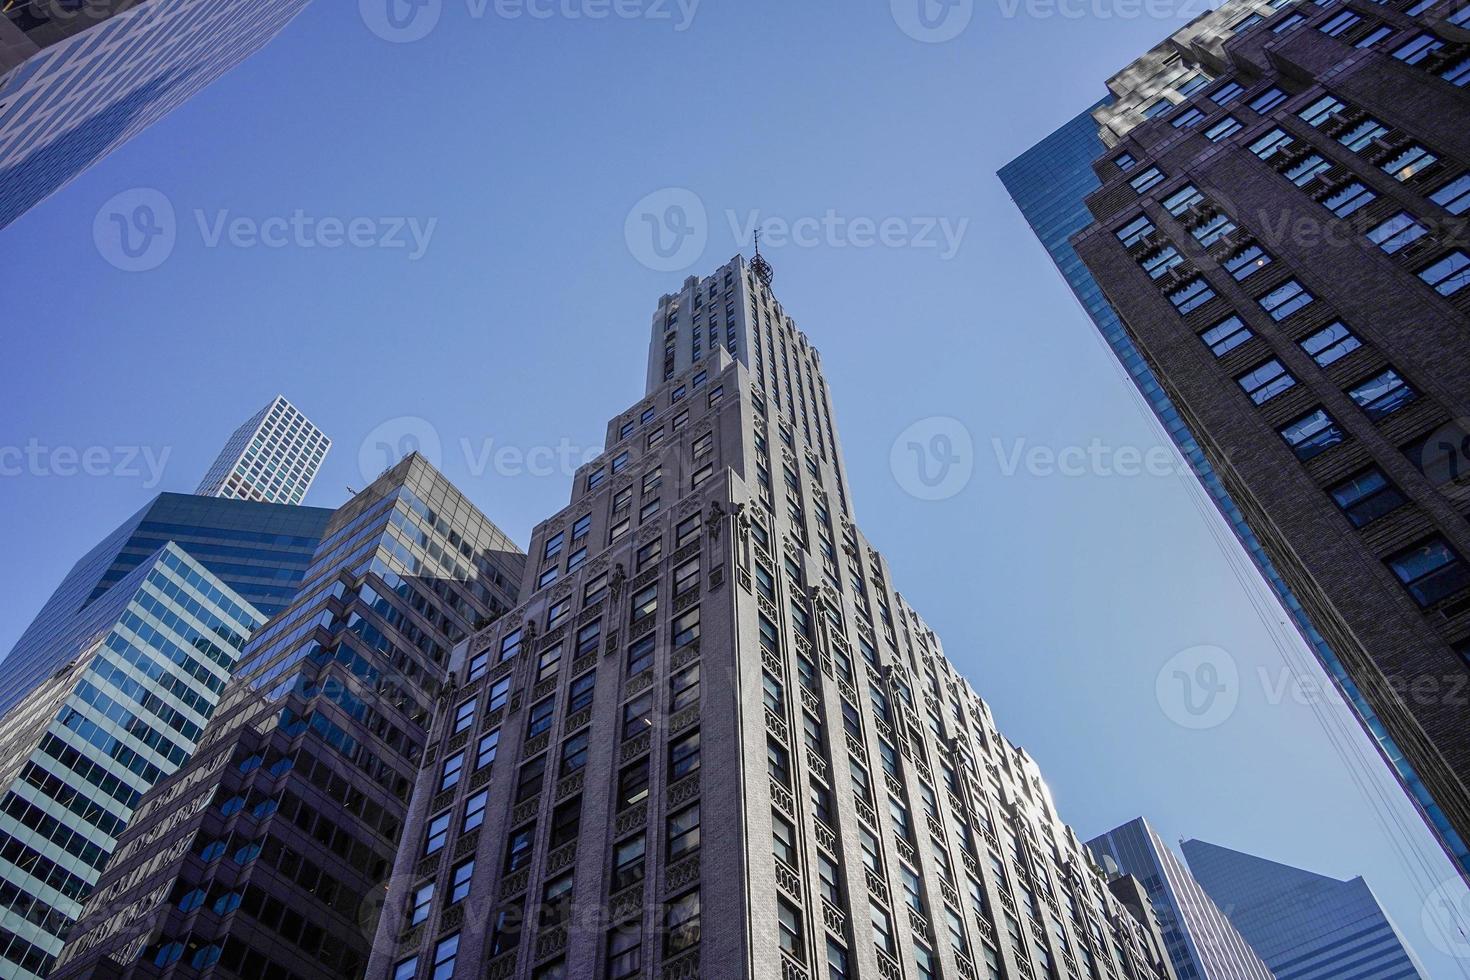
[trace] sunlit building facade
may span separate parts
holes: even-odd
[[[236,429],[195,492],[200,495],[286,504],[300,504],[311,486],[331,444],[330,439],[282,395],[278,397]]]

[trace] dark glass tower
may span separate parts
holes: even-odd
[[[283,609],[295,593],[332,513],[329,509],[300,507],[170,493],[156,497],[77,562],[0,665],[0,715],[14,708],[22,698],[66,662],[58,639],[74,628],[79,613],[172,540],[267,618]]]
[[[417,454],[407,457],[333,514],[295,603],[251,639],[213,721],[190,762],[146,797],[76,928],[54,976],[233,976],[332,980],[361,974],[435,705],[442,694],[451,647],[513,604],[525,557],[457,490]]]
[[[1465,481],[1470,474],[1470,365],[1465,361],[1470,262],[1455,222],[1470,206],[1470,146],[1461,137],[1466,119],[1466,7],[1441,2],[1349,3],[1333,10],[1232,0],[1184,28],[1109,80],[1110,96],[1006,167],[1001,177],[1085,307],[1167,429],[1461,874],[1470,877],[1470,746],[1466,711],[1447,693],[1462,688],[1470,649],[1470,581]]]

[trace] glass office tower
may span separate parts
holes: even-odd
[[[195,492],[200,495],[288,504],[300,504],[314,480],[332,441],[283,396],[279,396],[236,429]]]
[[[77,615],[172,540],[253,607],[269,618],[287,605],[301,581],[332,512],[328,509],[300,507],[170,493],[159,494],[76,563],[0,665],[0,715],[7,711],[66,662],[56,637],[75,629]]]
[[[1194,877],[1281,980],[1419,980],[1427,975],[1361,876],[1345,882],[1198,840],[1189,840],[1180,845]]]
[[[1272,980],[1274,975],[1144,818],[1139,818],[1089,841],[1087,846],[1104,866],[1135,877],[1143,884],[1159,922],[1178,980]]]
[[[0,975],[13,980],[44,977],[62,947],[63,939],[146,791],[183,764],[194,750],[247,638],[265,618],[177,545],[165,544],[87,608],[67,634],[52,637],[46,659],[63,665],[4,718],[0,739]]]

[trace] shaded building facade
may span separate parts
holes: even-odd
[[[1109,80],[1110,96],[1092,112],[1100,148],[1092,166],[1097,186],[1084,199],[1092,221],[1068,242],[1259,545],[1253,552],[1325,668],[1463,876],[1470,872],[1467,710],[1452,693],[1463,685],[1470,630],[1470,528],[1465,519],[1470,471],[1470,393],[1466,335],[1470,272],[1461,217],[1470,206],[1469,127],[1445,123],[1467,120],[1465,8],[1446,3],[1345,4],[1331,8],[1232,2],[1200,18]]]
[[[1419,980],[1426,975],[1401,935],[1361,876],[1345,882],[1198,840],[1187,840],[1180,846],[1196,879],[1281,980]]]
[[[771,292],[771,268],[760,258],[734,260],[661,300],[653,321],[645,397],[608,423],[605,454],[578,470],[569,505],[534,529],[519,606],[459,646],[412,800],[368,975],[405,980],[457,976],[504,978],[1033,978],[1059,976],[1172,977],[1157,930],[1130,914],[1055,808],[1034,761],[997,733],[990,711],[945,657],[938,637],[893,587],[892,569],[856,526],[844,482],[845,469],[820,356]]]
[[[311,486],[331,444],[331,440],[283,396],[278,396],[235,430],[195,492],[200,495],[286,504],[300,504]]]
[[[210,718],[245,643],[265,617],[176,545],[168,542],[77,617],[76,628],[52,638],[47,656],[63,665],[4,717],[0,730],[0,974],[16,980],[45,976],[145,792],[188,760]]]
[[[1273,973],[1177,857],[1142,817],[1088,841],[1087,846],[1103,866],[1131,876],[1141,883],[1157,918],[1178,980],[1273,980]]]
[[[263,976],[317,980],[361,975],[436,700],[441,696],[452,646],[512,605],[524,560],[518,548],[416,453],[404,459],[334,513],[295,602],[251,639],[202,744],[187,765],[144,799],[53,976]]]
[[[286,606],[300,584],[332,512],[328,509],[285,506],[172,493],[160,494],[100,542],[77,562],[23,633],[0,666],[0,714],[9,711],[67,661],[65,636],[87,628],[81,613],[172,540],[247,603],[268,618]]]

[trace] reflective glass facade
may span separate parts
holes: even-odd
[[[200,495],[289,504],[301,504],[315,477],[332,442],[282,395],[278,397],[239,427],[232,435],[196,491]]]
[[[88,608],[69,635],[53,637],[55,659],[65,665],[5,717],[0,742],[0,974],[16,980],[44,976],[145,792],[188,760],[210,718],[246,640],[265,618],[176,545],[166,544]]]

